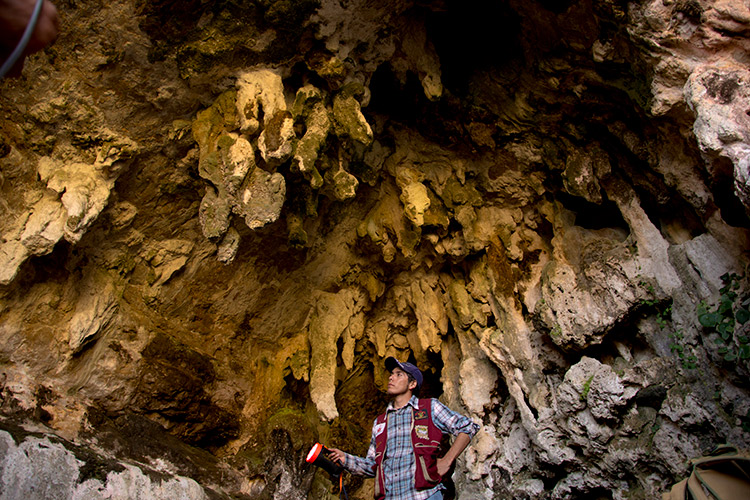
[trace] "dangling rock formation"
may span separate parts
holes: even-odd
[[[413,361],[425,370],[425,392],[481,423],[481,430],[459,461],[453,480],[457,498],[572,499],[578,498],[653,499],[686,474],[685,462],[722,443],[750,448],[750,284],[747,278],[750,217],[750,5],[736,0],[547,0],[484,2],[385,0],[118,1],[58,1],[62,34],[54,44],[28,60],[22,77],[0,81],[0,498],[334,499],[328,475],[304,462],[315,441],[364,455],[373,418],[386,406],[384,357]],[[372,480],[345,477],[350,499],[372,498]]]

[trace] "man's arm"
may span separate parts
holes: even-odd
[[[455,440],[446,454],[437,460],[437,465],[438,473],[442,476],[446,474],[455,460],[465,449],[469,444],[472,438],[479,430],[479,426],[470,419],[451,410],[436,399],[433,399],[431,408],[433,421],[438,428],[442,431],[456,436]]]
[[[360,457],[349,454],[335,448],[330,448],[330,458],[340,464],[349,472],[355,475],[370,477],[374,477],[375,471],[374,448],[373,451],[373,458],[370,457],[370,453],[369,449],[367,457]]]
[[[451,466],[455,460],[465,449],[471,441],[471,437],[465,433],[459,433],[447,453],[442,457],[437,459],[437,470],[441,477],[443,476],[449,471]]]
[[[349,454],[335,448],[330,448],[330,458],[336,461],[352,474],[369,477],[374,477],[376,464],[375,460],[376,444],[375,423],[373,423],[373,428],[371,434],[371,440],[366,457],[360,457]]]

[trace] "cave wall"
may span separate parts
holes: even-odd
[[[724,441],[746,448],[750,441],[747,336],[740,312],[729,335],[707,316],[723,298],[725,317],[747,306],[748,193],[750,12],[746,5],[724,1],[411,2],[387,1],[121,2],[106,5],[85,1],[60,2],[62,34],[56,43],[27,62],[22,78],[0,81],[1,170],[0,323],[1,406],[4,449],[0,485],[17,484],[16,449],[52,439],[67,464],[95,463],[99,475],[69,469],[63,482],[70,496],[123,490],[123,471],[141,478],[142,493],[165,499],[178,490],[192,498],[327,498],[330,485],[303,461],[314,441],[364,454],[371,421],[384,405],[384,356],[413,360],[426,371],[426,391],[483,425],[460,462],[454,484],[459,498],[653,498],[684,473],[684,461]],[[350,497],[370,498],[372,483],[350,477]],[[731,278],[736,296],[723,288]]]

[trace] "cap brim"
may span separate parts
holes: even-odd
[[[402,367],[401,363],[393,357],[389,357],[385,359],[385,368],[390,372],[392,372],[395,368],[399,367],[400,368]]]

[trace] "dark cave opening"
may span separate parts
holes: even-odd
[[[623,319],[609,330],[603,334],[600,343],[590,345],[579,351],[562,353],[566,359],[569,366],[575,365],[584,356],[596,359],[602,363],[615,368],[618,364],[618,358],[623,358],[622,348],[627,349],[634,360],[639,361],[655,357],[656,353],[646,338],[641,335],[636,324],[643,315],[645,310],[641,307]]]
[[[455,95],[466,95],[469,91],[469,84],[475,72],[485,70],[504,67],[512,61],[522,60],[521,37],[521,18],[506,2],[489,2],[481,0],[471,0],[462,2],[448,0],[444,10],[429,12],[426,24],[429,38],[433,43],[440,59],[443,85]]]
[[[571,195],[564,192],[557,193],[557,198],[563,205],[567,209],[575,213],[575,225],[588,229],[595,230],[607,228],[615,228],[622,229],[629,233],[630,229],[627,223],[624,219],[616,203],[607,199],[605,194],[603,201],[599,204],[590,202],[580,197]]]
[[[409,125],[415,125],[419,114],[419,108],[424,105],[420,100],[426,100],[420,83],[414,73],[409,73],[404,83],[400,81],[389,64],[379,66],[373,75],[370,84],[372,98],[369,105],[365,111],[369,113],[377,113],[382,114],[397,122]]]
[[[587,491],[584,496],[583,494],[577,498],[585,498],[591,500],[610,500],[613,498],[612,491],[602,487],[600,487]]]
[[[380,121],[373,115],[379,115],[386,118],[387,122],[400,124],[416,129],[419,133],[441,145],[452,146],[464,144],[468,141],[463,123],[471,120],[476,111],[467,109],[464,103],[447,93],[437,102],[429,101],[416,74],[408,72],[402,81],[389,64],[383,64],[375,71],[369,85],[372,97],[368,106],[362,110],[369,122],[374,123]]]
[[[546,9],[557,14],[565,12],[576,0],[535,0]]]
[[[294,408],[300,411],[304,410],[307,404],[311,401],[308,382],[295,378],[290,369],[287,369],[288,373],[285,372],[284,379],[285,383],[281,394],[281,398],[284,402],[284,406],[287,408]]]
[[[443,386],[441,380],[443,366],[443,362],[440,355],[427,350],[426,354],[428,361],[428,366],[421,366],[411,354],[408,361],[419,367],[424,377],[424,381],[418,397],[427,398],[431,397],[436,398],[441,396],[443,392]]]
[[[677,194],[672,194],[668,187],[664,185],[661,197],[649,190],[638,189],[640,205],[653,225],[658,228],[665,239],[672,244],[678,244],[698,236],[706,231],[700,216],[696,214],[695,209],[683,198]]]
[[[728,224],[735,227],[750,228],[750,218],[745,208],[735,193],[734,182],[733,166],[728,159],[720,158],[715,162],[716,166],[714,172],[712,186],[713,198],[720,211],[722,219]]]
[[[63,283],[73,275],[79,274],[79,269],[85,266],[89,260],[86,253],[75,247],[66,240],[61,239],[48,254],[36,256],[32,255],[20,266],[14,282],[17,286],[2,293],[25,294],[37,283],[46,283],[50,282]]]
[[[521,44],[520,17],[506,3],[498,2],[472,1],[468,3],[449,1],[440,9],[427,10],[425,22],[428,39],[432,43],[439,58],[443,96],[435,102],[428,100],[418,76],[411,71],[402,76],[388,64],[381,65],[373,75],[369,85],[372,97],[364,111],[365,115],[380,114],[389,119],[415,128],[425,136],[443,145],[458,146],[471,143],[465,125],[472,122],[492,123],[498,117],[464,98],[477,91],[472,83],[477,73],[490,71],[496,80],[509,83],[516,80],[524,64]]]

